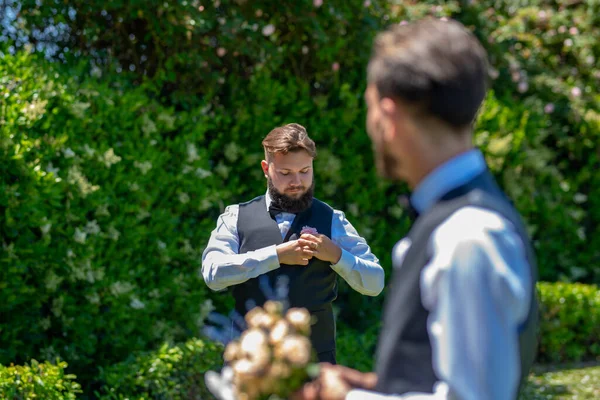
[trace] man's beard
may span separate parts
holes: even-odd
[[[398,170],[399,162],[391,153],[383,142],[382,138],[383,136],[383,128],[377,122],[373,128],[375,135],[373,135],[379,139],[372,139],[374,156],[377,170],[380,176],[384,178],[391,179],[393,180],[398,178],[396,174]]]
[[[278,207],[283,211],[296,214],[306,210],[311,207],[313,198],[315,184],[314,179],[310,187],[298,198],[293,198],[285,194],[278,191],[275,187],[270,177],[268,177],[268,189],[273,205]]]
[[[378,146],[374,148],[376,165],[379,175],[385,178],[394,180],[397,179],[396,172],[398,168],[398,162],[390,153],[384,145],[377,149]]]

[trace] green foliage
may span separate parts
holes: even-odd
[[[5,322],[0,330],[0,363],[24,363],[31,359],[67,361],[88,393],[103,384],[97,373],[139,351],[150,351],[165,342],[181,342],[196,335],[212,303],[220,312],[232,308],[229,296],[208,292],[198,273],[202,252],[217,217],[226,205],[247,200],[266,190],[259,163],[262,157],[261,139],[276,125],[294,121],[305,125],[317,144],[316,195],[346,214],[391,275],[391,247],[408,232],[409,224],[395,198],[407,189],[376,177],[370,143],[364,131],[365,69],[373,36],[384,25],[429,16],[457,18],[472,28],[490,53],[492,88],[476,124],[476,143],[480,145],[492,170],[526,219],[538,254],[541,279],[600,283],[600,98],[595,91],[600,79],[597,63],[600,10],[598,1],[563,2],[547,1],[403,1],[326,1],[318,8],[309,0],[291,2],[235,1],[56,2],[51,6],[22,0],[16,32],[29,35],[30,45],[57,44],[63,63],[50,63],[28,52],[15,41],[0,44],[0,264],[1,314]],[[342,362],[353,347],[351,331],[367,332],[360,347],[373,350],[382,299],[359,295],[341,281],[337,310],[344,326],[338,341]],[[548,342],[542,353],[548,360],[597,356],[597,350],[583,351],[563,348],[566,333],[560,333],[556,343]],[[41,39],[35,29],[64,23],[70,34]],[[370,370],[370,357],[348,365]],[[11,43],[19,49],[14,55],[8,55]]]
[[[47,362],[41,364],[32,359],[31,362],[22,366],[17,366],[11,365],[7,367],[0,364],[0,398],[7,400],[31,400],[35,399],[54,400],[71,400],[76,399],[76,395],[81,392],[80,385],[74,381],[75,375],[65,374],[66,362],[60,362],[55,365]]]
[[[22,363],[31,358],[67,360],[82,382],[89,384],[98,366],[102,367],[122,360],[132,351],[149,349],[165,341],[181,341],[198,334],[204,318],[211,308],[204,282],[197,272],[205,240],[219,211],[219,179],[211,172],[206,148],[195,148],[209,117],[198,112],[193,115],[179,114],[150,100],[143,89],[124,88],[119,81],[100,84],[91,79],[81,82],[52,68],[44,68],[24,53],[16,57],[7,57],[0,66],[0,92],[4,101],[0,109],[0,162],[2,169],[0,184],[1,234],[2,242],[0,282],[3,298],[0,310],[5,324],[0,332],[0,363]]]
[[[600,361],[600,289],[594,285],[539,282],[538,287],[538,296],[540,303],[540,327],[538,335],[539,341],[537,359],[537,363],[559,362]],[[337,344],[338,360],[340,364],[364,371],[372,371],[374,366],[374,357],[381,324],[376,324],[363,331],[356,331],[343,322],[338,328]]]
[[[219,370],[223,364],[222,354],[223,346],[197,339],[192,339],[176,346],[164,344],[159,350],[131,355],[128,359],[101,372],[101,377],[105,384],[101,392],[97,394],[99,400],[142,400],[159,399],[182,400],[198,400],[212,398],[204,383],[204,373],[209,370]]]
[[[385,1],[373,0],[371,6],[365,7],[356,2],[337,1],[334,8],[327,3],[320,7],[315,7],[312,0],[301,0],[275,3],[263,0],[256,1],[238,0],[165,2],[161,0],[137,0],[125,2],[85,1],[55,2],[50,9],[33,0],[20,1],[21,10],[18,22],[21,35],[27,35],[35,43],[36,30],[44,31],[48,25],[66,24],[69,31],[52,40],[58,47],[53,57],[67,59],[83,55],[93,57],[97,64],[120,72],[124,71],[137,80],[151,79],[160,82],[161,92],[186,97],[218,92],[229,76],[249,77],[262,67],[274,72],[287,70],[302,80],[323,82],[336,79],[333,64],[337,62],[343,66],[359,66],[362,72],[368,52],[352,53],[343,49],[370,49],[370,39],[381,23]]]
[[[562,362],[567,361],[578,361],[588,359],[600,361],[600,289],[594,285],[557,283],[553,284],[545,283],[540,283],[538,287],[541,303],[540,347],[539,358],[542,361]]]

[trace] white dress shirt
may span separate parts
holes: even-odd
[[[407,393],[403,395],[385,395],[363,390],[353,390],[346,396],[346,400],[381,400],[385,399],[422,400],[445,399],[476,400],[513,400],[520,380],[520,362],[518,328],[527,318],[531,297],[531,276],[524,245],[511,222],[497,213],[479,207],[464,207],[454,213],[432,233],[429,244],[430,260],[421,273],[421,302],[429,312],[428,331],[432,347],[433,367],[440,380],[435,386],[433,394],[419,393]],[[456,157],[432,172],[414,191],[411,200],[414,207],[421,213],[425,212],[445,193],[469,181],[485,169],[485,161],[479,151],[473,150]],[[410,246],[410,239],[404,238],[393,249],[394,265],[399,265]]]
[[[237,225],[239,206],[230,204],[218,218],[216,227],[212,232],[209,241],[202,258],[202,274],[208,287],[215,291],[222,290],[230,286],[239,284],[280,267],[275,245],[268,246],[257,250],[239,254],[239,239],[237,231]],[[366,242],[357,232],[341,211],[334,210],[333,214],[331,232],[331,240],[343,250],[339,262],[330,266],[354,289],[362,294],[370,296],[377,296],[384,288],[384,270]],[[275,218],[284,239],[296,215],[289,213],[281,213]],[[271,199],[267,191],[266,198],[267,211],[271,203]]]

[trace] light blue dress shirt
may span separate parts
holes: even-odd
[[[239,249],[239,239],[237,231],[237,225],[239,205],[230,205],[218,218],[216,227],[212,232],[209,241],[202,258],[202,274],[208,287],[215,291],[222,290],[230,286],[239,284],[280,267],[275,245],[238,255]],[[339,275],[355,290],[365,295],[376,296],[384,289],[384,270],[366,242],[346,218],[343,212],[334,209],[331,230],[331,240],[342,249],[342,255],[337,264],[330,266]],[[289,230],[296,214],[282,213],[275,217],[283,239]],[[266,198],[267,211],[271,203],[271,199],[267,191]]]
[[[434,231],[428,244],[431,260],[422,270],[420,283],[423,306],[429,311],[428,330],[433,352],[433,367],[440,380],[433,388],[434,394],[408,393],[401,395],[385,395],[363,390],[353,390],[347,395],[346,400],[409,399],[513,400],[520,380],[520,362],[518,328],[526,319],[532,294],[530,270],[523,243],[511,222],[499,214],[486,209],[469,206],[459,209]],[[419,213],[424,213],[449,191],[469,181],[487,168],[483,156],[478,150],[471,150],[450,160],[433,171],[416,187],[410,200]],[[396,266],[400,264],[410,246],[410,240],[406,237],[394,247],[393,256]]]

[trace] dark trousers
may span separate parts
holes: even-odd
[[[334,365],[336,364],[336,351],[334,350],[330,350],[332,351],[328,351],[322,352],[317,354],[318,361],[321,362],[326,362],[330,363]]]

